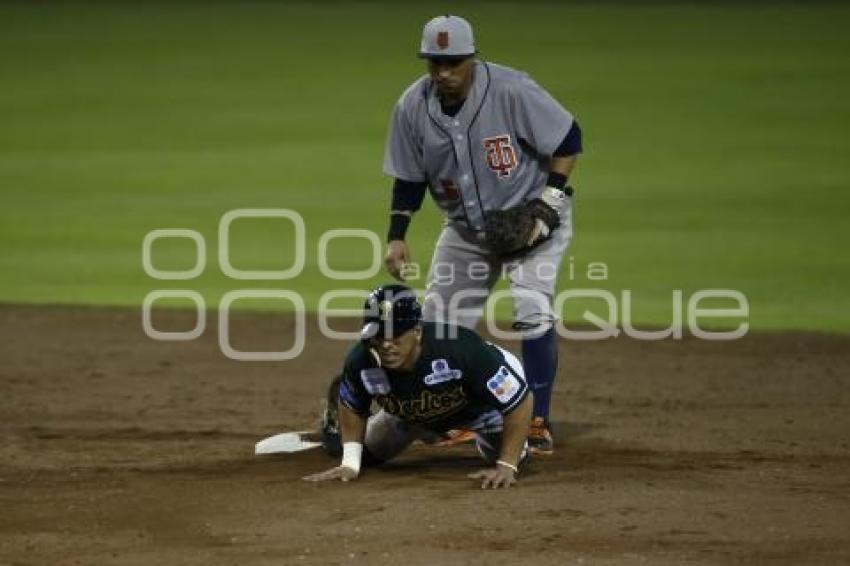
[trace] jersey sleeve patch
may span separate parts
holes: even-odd
[[[339,401],[353,411],[359,414],[368,414],[371,404],[371,399],[360,391],[353,387],[345,379],[340,383],[339,394]]]
[[[385,371],[381,368],[367,368],[361,370],[360,374],[361,380],[367,392],[373,396],[389,394],[391,389],[389,380]]]
[[[521,391],[522,387],[517,379],[505,366],[501,366],[497,372],[487,382],[487,388],[494,397],[502,404],[507,404],[515,395]]]

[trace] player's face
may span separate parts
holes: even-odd
[[[444,97],[461,99],[465,97],[469,90],[472,80],[472,71],[475,57],[469,57],[463,60],[434,58],[428,59],[428,71],[440,94]]]
[[[370,340],[370,344],[378,353],[381,359],[381,365],[389,369],[411,369],[415,363],[419,353],[419,345],[421,332],[419,328],[415,328],[401,335],[391,339],[380,339],[374,338]]]

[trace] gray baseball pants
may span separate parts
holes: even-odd
[[[449,322],[471,328],[476,326],[482,315],[492,288],[503,272],[509,283],[509,291],[513,302],[514,328],[518,330],[537,329],[541,334],[551,327],[557,317],[552,308],[558,271],[563,257],[572,237],[572,199],[568,199],[566,207],[561,213],[561,224],[550,239],[524,255],[506,260],[491,254],[464,224],[450,221],[446,223],[436,245],[428,278],[423,314],[424,320]]]

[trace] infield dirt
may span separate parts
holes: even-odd
[[[753,333],[735,342],[616,340],[561,343],[561,370],[553,402],[558,446],[555,456],[531,461],[516,488],[499,492],[482,491],[464,476],[480,466],[471,445],[445,449],[417,445],[397,462],[370,471],[352,484],[311,485],[299,478],[335,464],[319,450],[262,458],[253,456],[253,443],[269,434],[314,426],[327,380],[340,364],[348,344],[323,338],[311,322],[305,353],[294,361],[277,363],[235,362],[220,354],[213,324],[200,339],[189,342],[155,342],[143,334],[139,309],[0,306],[0,425],[0,564],[402,564],[515,564],[848,563],[850,556],[850,338],[811,333]],[[291,343],[292,319],[285,315],[241,314],[232,316],[233,346],[246,350],[280,349]],[[194,314],[159,310],[153,320],[159,329],[191,329]]]

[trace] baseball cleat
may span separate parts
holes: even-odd
[[[458,429],[456,430],[449,430],[445,435],[444,439],[437,443],[437,446],[445,447],[449,447],[469,442],[475,440],[475,434],[473,431],[466,429]]]
[[[540,455],[552,455],[554,451],[554,443],[552,435],[549,429],[548,425],[542,417],[535,417],[531,420],[528,438],[528,450],[531,454]]]

